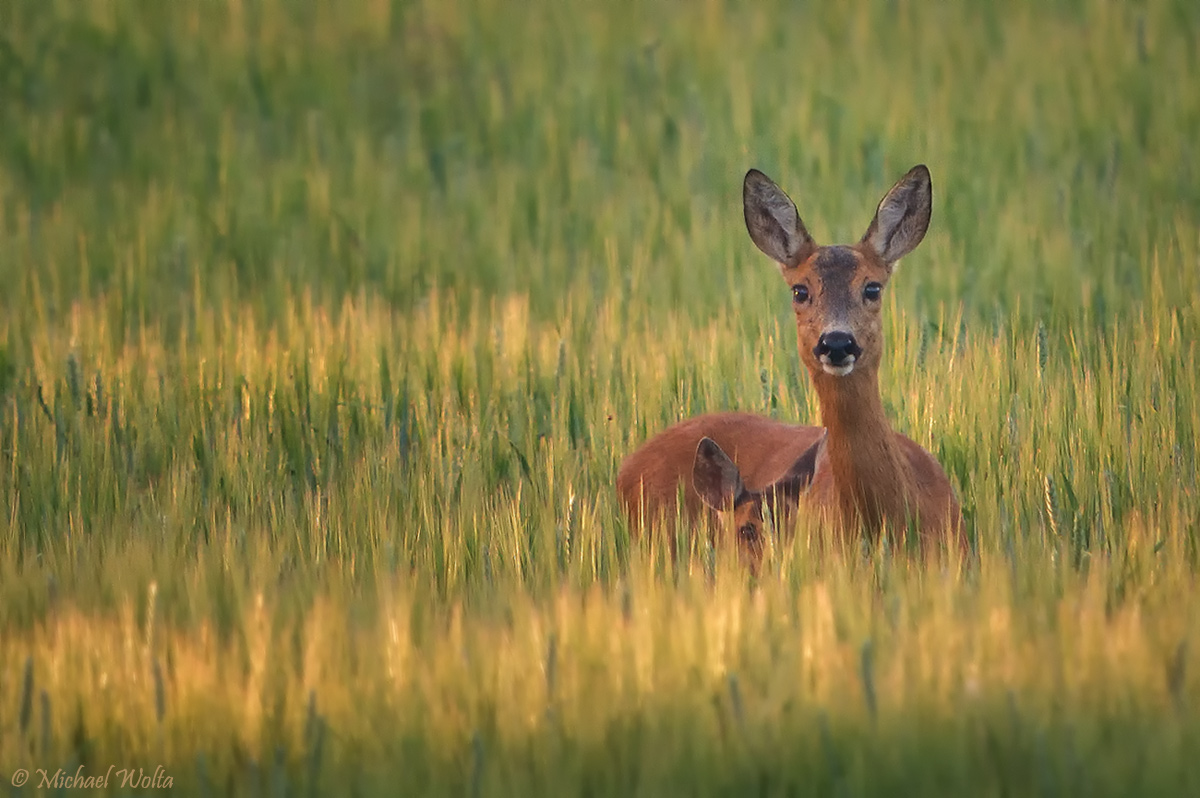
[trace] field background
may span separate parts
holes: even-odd
[[[21,794],[39,794],[37,769],[164,768],[177,793],[417,795],[1200,795],[1200,495],[1196,489],[1200,425],[1200,3],[1064,0],[999,3],[555,0],[188,0],[5,0],[0,18],[0,785],[21,767],[35,772]],[[883,398],[895,426],[937,454],[960,491],[980,563],[948,572],[877,554],[814,556],[804,538],[772,552],[758,588],[699,547],[679,563],[630,541],[612,490],[619,458],[671,421],[705,410],[743,409],[806,422],[818,416],[797,356],[787,289],[744,232],[741,175],[757,165],[789,191],[819,242],[856,240],[890,183],[919,161],[934,175],[933,226],[887,289]]]

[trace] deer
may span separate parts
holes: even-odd
[[[883,350],[882,295],[901,258],[913,251],[926,235],[932,215],[932,180],[927,166],[915,165],[886,192],[860,241],[850,245],[818,245],[807,230],[792,199],[763,172],[750,168],[743,181],[743,214],[752,243],[776,264],[791,295],[800,357],[819,402],[820,426],[790,425],[747,413],[712,413],[681,421],[650,439],[623,461],[616,480],[621,501],[640,534],[645,520],[670,516],[682,482],[685,514],[693,518],[699,507],[728,516],[730,509],[707,502],[696,487],[696,460],[703,438],[713,438],[755,493],[773,486],[772,495],[782,498],[784,515],[801,507],[816,514],[833,536],[845,540],[858,533],[874,544],[886,530],[889,541],[915,531],[917,544],[925,553],[946,547],[964,556],[969,550],[961,508],[951,482],[933,454],[892,428],[884,410],[878,382]]]
[[[790,424],[750,413],[727,412],[701,415],[680,422],[657,435],[623,460],[617,476],[618,494],[636,538],[651,528],[671,531],[677,508],[689,523],[707,522],[711,543],[722,545],[731,538],[735,543],[740,562],[756,575],[764,557],[764,508],[779,525],[786,526],[812,478],[817,443],[825,432],[821,428]],[[676,553],[674,534],[667,537],[672,558]],[[684,487],[682,508],[676,507],[681,482]]]

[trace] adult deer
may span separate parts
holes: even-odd
[[[932,205],[931,177],[925,165],[917,165],[884,195],[864,236],[854,245],[818,246],[808,233],[791,198],[763,173],[753,168],[746,174],[743,189],[744,218],[751,239],[762,252],[776,262],[791,293],[801,357],[818,397],[823,428],[789,425],[774,429],[745,414],[715,414],[689,419],[665,430],[625,459],[618,475],[618,490],[631,517],[664,517],[674,503],[674,486],[684,481],[684,506],[690,508],[699,498],[689,480],[694,463],[682,453],[695,449],[705,435],[716,440],[743,474],[753,474],[757,484],[768,485],[783,477],[802,452],[812,471],[801,503],[815,510],[840,534],[861,532],[875,539],[885,527],[893,536],[914,528],[925,550],[947,541],[965,554],[967,546],[960,506],[948,478],[935,458],[917,443],[892,429],[884,411],[877,382],[882,353],[881,297],[898,261],[918,245],[928,229]]]

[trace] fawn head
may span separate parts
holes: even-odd
[[[821,374],[840,377],[877,370],[882,350],[881,295],[898,261],[921,243],[929,225],[932,203],[931,177],[927,168],[919,164],[902,177],[880,201],[874,218],[860,241],[852,245],[818,246],[807,231],[791,198],[763,173],[753,168],[745,175],[743,191],[744,216],[750,238],[761,251],[777,263],[790,290],[797,323],[801,357],[815,380]]]
[[[756,574],[761,563],[764,547],[764,507],[768,508],[777,525],[786,529],[786,520],[797,507],[801,494],[811,481],[815,464],[816,446],[804,453],[781,478],[761,491],[749,491],[744,484],[737,466],[715,441],[705,436],[698,444],[693,467],[693,486],[704,504],[716,512],[724,535],[734,530],[740,561]]]

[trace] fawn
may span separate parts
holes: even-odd
[[[682,510],[687,519],[694,521],[708,515],[711,531],[724,530],[726,535],[735,535],[741,561],[756,573],[763,554],[762,506],[765,502],[775,519],[786,522],[812,478],[818,443],[825,431],[818,427],[793,425],[749,413],[714,413],[683,420],[651,439],[623,460],[617,476],[618,493],[636,536],[649,527],[670,527],[681,481],[684,485]],[[676,552],[674,535],[667,537],[672,555]]]

